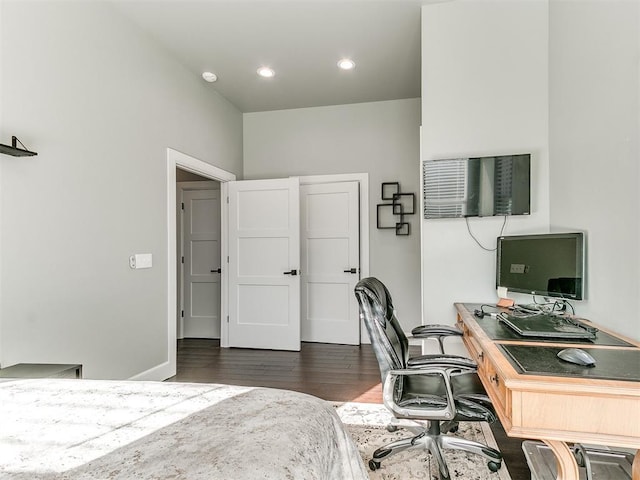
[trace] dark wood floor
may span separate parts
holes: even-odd
[[[167,381],[175,382],[218,383],[288,389],[310,394],[329,401],[344,401],[382,403],[380,376],[377,362],[372,349],[369,345],[354,346],[312,343],[303,343],[300,352],[243,349],[220,349],[218,340],[186,339],[178,341],[177,374]],[[500,424],[493,424],[492,428],[510,474],[513,480],[530,480],[531,476],[521,449],[521,440],[507,438]],[[421,353],[416,347],[415,356]]]

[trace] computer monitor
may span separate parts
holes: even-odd
[[[509,291],[528,294],[579,300],[584,299],[585,258],[584,237],[583,233],[555,233],[551,234],[504,236],[498,237],[497,248],[496,286],[505,288]]]

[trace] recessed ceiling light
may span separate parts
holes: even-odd
[[[268,67],[263,67],[265,66],[258,68],[257,71],[258,75],[259,75],[266,78],[270,78],[274,76],[275,76],[275,71]]]
[[[340,69],[346,70],[350,70],[354,68],[356,63],[352,60],[347,58],[342,58],[344,59],[339,60],[337,64]]]
[[[211,72],[203,72],[202,74],[202,78],[206,81],[211,83],[217,81],[217,75]]]

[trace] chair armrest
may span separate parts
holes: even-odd
[[[421,325],[413,328],[411,332],[414,337],[425,338],[447,336],[462,336],[463,332],[457,328],[452,326],[447,325],[435,324],[428,324],[426,325]]]
[[[463,373],[474,372],[476,369],[460,366],[451,367],[431,366],[421,368],[393,370],[388,372],[383,385],[383,403],[400,418],[408,418],[430,420],[450,420],[454,418],[456,414],[456,408],[451,383],[451,376]],[[395,402],[394,395],[396,383],[400,378],[415,375],[441,375],[445,387],[444,392],[447,404],[446,408],[431,409],[427,408],[415,409],[417,408],[402,407]]]
[[[430,355],[424,355],[410,358],[407,363],[408,368],[421,368],[431,366],[440,366],[444,368],[451,367],[463,367],[477,371],[477,364],[471,359],[463,356],[453,355],[432,354]]]
[[[424,325],[418,326],[412,329],[412,338],[418,339],[435,338],[438,342],[440,354],[444,354],[444,348],[443,339],[447,337],[456,336],[462,336],[464,333],[457,328],[449,325],[433,324]]]

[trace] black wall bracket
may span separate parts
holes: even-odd
[[[12,142],[11,146],[2,144],[0,144],[0,153],[18,157],[27,156],[34,156],[38,154],[25,148],[19,148],[17,145],[19,142],[22,147],[25,146],[18,140],[16,136],[12,136]]]

